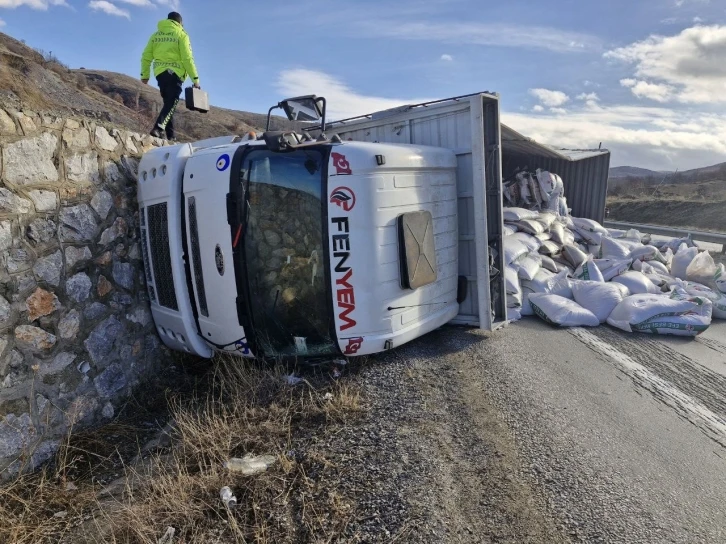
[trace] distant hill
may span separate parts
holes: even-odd
[[[609,177],[612,178],[637,177],[645,177],[661,175],[663,173],[638,167],[624,166],[610,168]]]
[[[143,84],[137,79],[121,74],[99,70],[85,69],[73,70],[50,53],[36,50],[5,34],[0,33],[0,104],[19,109],[28,109],[40,112],[56,112],[63,115],[73,115],[101,121],[142,133],[149,131],[162,105],[157,87]],[[251,130],[259,131],[265,127],[266,115],[213,107],[208,114],[187,111],[182,100],[176,119],[180,139],[193,140],[235,134],[244,134]],[[280,117],[273,117],[272,130],[299,128],[297,124]]]

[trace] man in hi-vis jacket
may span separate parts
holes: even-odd
[[[189,77],[192,81],[195,88],[200,88],[198,73],[195,64],[189,37],[183,27],[181,14],[172,11],[166,19],[159,22],[157,31],[152,35],[142,55],[141,64],[141,80],[144,84],[148,84],[152,63],[155,75],[163,100],[163,106],[155,125],[151,131],[152,136],[174,140],[174,134],[173,117],[181,95],[183,82]]]

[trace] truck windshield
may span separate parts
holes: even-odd
[[[249,301],[258,344],[267,356],[330,354],[337,349],[331,335],[333,318],[330,312],[327,298],[328,274],[324,261],[323,232],[323,154],[318,150],[300,150],[289,153],[275,153],[265,150],[252,150],[244,157],[240,179],[249,186],[245,246],[246,266],[250,297]]]

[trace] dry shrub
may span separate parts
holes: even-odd
[[[170,399],[172,417],[171,444],[147,453],[121,469],[122,477],[102,491],[129,452],[122,454],[123,444],[139,453],[135,440],[139,430],[118,423],[92,431],[69,435],[52,464],[33,475],[21,476],[0,489],[0,543],[101,542],[132,544],[156,544],[170,526],[175,530],[174,542],[240,542],[279,543],[309,541],[328,542],[341,533],[354,514],[354,502],[335,487],[343,469],[331,461],[328,454],[311,446],[327,427],[345,426],[363,409],[360,395],[354,387],[340,382],[288,384],[282,365],[270,368],[231,358],[218,358],[210,385],[201,393]],[[278,461],[265,473],[250,477],[228,471],[223,464],[232,457],[243,457],[246,453],[275,455]],[[222,503],[218,495],[222,486],[230,486],[238,499],[238,507],[229,511]]]
[[[111,527],[109,540],[121,543],[156,543],[168,527],[174,527],[178,538],[185,542],[293,542],[306,540],[309,535],[334,534],[346,524],[352,512],[349,502],[333,492],[326,499],[325,511],[334,513],[333,519],[320,519],[319,505],[312,504],[313,486],[305,472],[327,468],[324,456],[312,454],[300,459],[296,452],[299,445],[294,436],[330,424],[341,424],[361,409],[360,395],[350,386],[317,389],[307,382],[296,386],[287,385],[281,366],[271,370],[258,367],[230,358],[218,362],[212,393],[192,403],[175,401],[172,408],[175,425],[173,449],[150,459],[143,469],[129,470],[125,497],[107,520]],[[232,457],[242,457],[247,453],[277,455],[278,462],[262,475],[247,477],[229,472],[223,464]],[[229,511],[218,498],[222,486],[230,486],[237,497],[239,507]],[[311,503],[305,504],[305,492],[310,493]]]

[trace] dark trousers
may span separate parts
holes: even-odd
[[[163,101],[163,106],[156,123],[157,126],[166,132],[167,139],[174,139],[174,128],[173,117],[181,95],[183,82],[173,71],[168,70],[157,75],[157,81]]]

